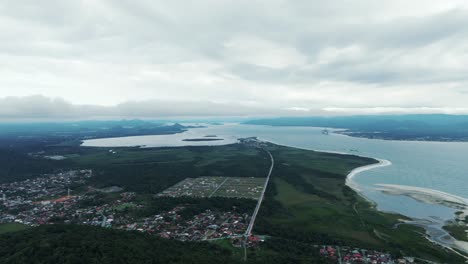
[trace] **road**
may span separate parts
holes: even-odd
[[[212,193],[207,197],[210,198],[219,190],[222,185],[224,185],[224,184],[228,179],[228,177],[226,177],[226,178]]]
[[[341,250],[340,247],[337,247],[338,257],[338,263],[341,264],[342,264]]]
[[[272,155],[268,150],[264,149],[268,154],[269,155],[271,160],[271,164],[263,189],[253,214],[252,215],[249,225],[244,235],[245,238],[244,243],[244,261],[248,260],[247,259],[247,252],[246,248],[247,242],[248,237],[251,236],[253,227],[254,227],[256,217],[259,211],[262,202],[273,170],[274,166],[274,159]]]
[[[269,151],[265,149],[265,150],[269,155],[271,160],[271,164],[262,192],[258,201],[250,222],[245,234],[246,237],[250,236],[255,222],[255,220],[261,206],[268,183],[273,170],[274,165],[274,161],[273,157]]]

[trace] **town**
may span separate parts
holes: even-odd
[[[0,194],[2,198],[3,204],[6,208],[13,208],[22,206],[35,204],[39,201],[43,204],[49,204],[54,201],[64,201],[71,198],[69,191],[70,185],[80,185],[85,183],[86,179],[92,177],[92,170],[70,170],[72,171],[61,172],[54,174],[48,174],[38,177],[18,182],[6,183],[0,185]]]
[[[33,226],[58,223],[92,225],[125,230],[132,230],[154,234],[167,238],[185,241],[195,241],[243,237],[251,216],[247,213],[226,212],[215,210],[206,210],[202,213],[187,217],[181,214],[186,207],[181,205],[148,217],[138,217],[127,211],[141,209],[145,206],[140,202],[135,202],[136,192],[121,192],[122,188],[114,186],[102,189],[87,187],[85,192],[74,196],[70,192],[70,186],[84,186],[86,182],[94,173],[90,170],[75,170],[42,176],[28,180],[0,185],[0,192],[3,201],[0,210],[0,223],[16,223]],[[117,198],[103,204],[94,204],[100,194],[120,192]]]
[[[375,250],[371,250],[359,248],[355,248],[347,246],[341,246],[324,245],[320,246],[315,246],[319,248],[320,255],[329,259],[334,260],[338,263],[343,264],[384,264],[404,264],[415,263],[415,259],[412,257],[402,257],[397,259],[393,259],[389,253],[380,252]]]
[[[123,230],[142,232],[159,236],[163,238],[184,241],[207,241],[223,239],[229,239],[234,247],[256,247],[266,238],[252,235],[245,239],[246,232],[251,216],[248,212],[221,211],[208,209],[194,215],[187,216],[183,213],[186,208],[183,203],[168,210],[163,210],[154,215],[141,217],[133,212],[146,208],[144,203],[137,198],[138,194],[134,192],[126,192],[122,188],[115,186],[100,189],[89,186],[88,181],[93,175],[93,170],[73,170],[44,175],[23,181],[8,183],[0,185],[0,193],[2,200],[0,207],[0,223],[16,223],[32,226],[60,223],[98,226]],[[262,189],[261,185],[265,179],[259,178],[202,177],[194,179],[188,178],[154,196],[156,199],[160,197],[207,197],[218,196],[257,199]],[[413,258],[404,258],[393,260],[390,254],[376,251],[347,247],[324,245],[318,246],[320,255],[338,263],[352,264],[356,263],[385,264],[413,263]],[[115,198],[99,204],[100,197],[108,195]],[[72,193],[71,188],[81,190],[81,193]]]

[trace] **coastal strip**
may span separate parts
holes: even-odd
[[[392,165],[392,163],[388,160],[374,158],[379,161],[378,162],[378,163],[364,166],[353,169],[347,176],[346,179],[346,185],[348,186],[357,192],[361,192],[359,188],[359,185],[353,180],[355,176],[362,172],[382,167],[384,167]]]
[[[403,195],[408,196],[418,201],[429,204],[437,204],[446,206],[451,207],[457,209],[462,209],[459,207],[468,207],[468,199],[459,196],[444,192],[436,190],[421,187],[401,185],[391,184],[375,184],[378,190],[384,193],[392,195]]]
[[[424,203],[434,204],[438,204],[457,208],[467,214],[466,199],[458,196],[435,190],[418,187],[387,184],[376,184],[379,190],[385,193],[393,195],[405,195]],[[402,223],[410,224],[424,228],[426,231],[426,239],[442,246],[466,259],[468,259],[465,253],[468,253],[468,243],[454,238],[447,232],[440,227],[434,226],[434,223],[426,223],[415,221],[408,221],[402,220]],[[359,185],[352,179],[358,174],[365,171],[392,165],[390,161],[382,159],[377,159],[379,163],[364,166],[353,169],[347,176],[346,181],[346,185],[350,187],[367,200],[373,203],[367,197],[363,196],[358,187]]]

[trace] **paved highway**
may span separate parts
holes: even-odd
[[[248,227],[244,235],[244,259],[243,257],[244,263],[247,259],[247,240],[250,235],[251,235],[252,231],[255,221],[257,215],[264,197],[270,177],[272,173],[274,165],[274,159],[272,155],[268,150],[264,149],[268,154],[269,155],[271,160],[271,164],[261,195],[258,201]]]
[[[255,209],[248,227],[245,233],[246,238],[247,238],[251,235],[252,231],[255,221],[257,215],[264,197],[270,177],[272,173],[274,165],[274,159],[272,155],[268,150],[264,149],[268,154],[269,155],[271,160],[271,164],[261,195],[258,201],[257,205]]]

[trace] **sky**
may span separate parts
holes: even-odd
[[[366,0],[297,0],[293,1],[219,0],[184,1],[134,0],[47,0],[1,0],[0,6],[0,119],[40,119],[145,118],[220,116],[279,116],[430,113],[468,114],[468,0],[390,0],[386,1]]]

